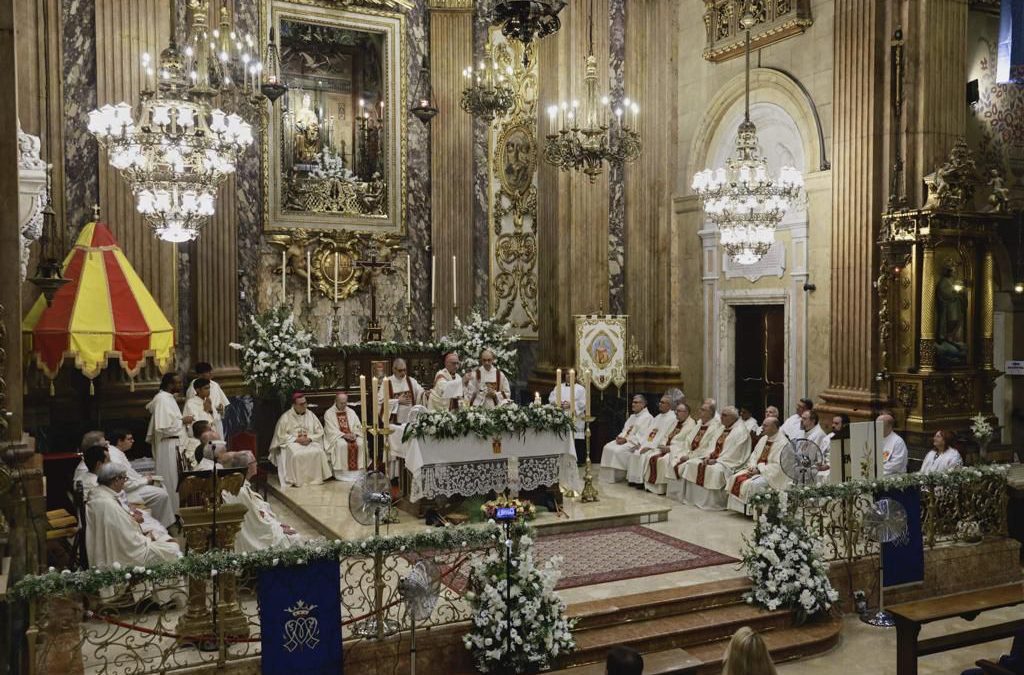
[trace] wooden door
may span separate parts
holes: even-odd
[[[748,407],[756,419],[763,420],[764,410],[770,405],[777,406],[780,410],[784,410],[785,372],[785,342],[784,307],[780,305],[751,305],[735,307],[736,324],[735,329],[735,405]]]

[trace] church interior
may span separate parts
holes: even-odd
[[[996,0],[0,0],[0,204],[0,470],[0,671],[21,674],[251,673],[669,675],[1024,673],[1024,1]]]

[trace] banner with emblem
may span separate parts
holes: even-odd
[[[613,385],[620,388],[626,381],[625,339],[627,315],[577,315],[575,319],[576,333],[577,372],[582,373],[589,369],[592,376],[592,383],[595,388],[602,391]]]
[[[265,675],[292,674],[298,672],[308,675],[315,673],[343,673],[340,580],[339,562],[330,560],[297,567],[263,569],[258,574],[258,595],[262,640],[262,671]]]

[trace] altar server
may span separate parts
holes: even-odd
[[[177,461],[179,449],[185,446],[187,441],[186,425],[191,425],[194,420],[190,415],[183,416],[178,406],[175,396],[181,390],[181,378],[177,373],[167,372],[161,379],[160,390],[146,406],[150,416],[146,440],[151,446],[157,470],[169,495],[172,511],[176,513],[179,505],[178,490],[178,466]]]
[[[771,488],[781,491],[787,489],[791,482],[782,470],[781,459],[783,449],[789,444],[785,434],[781,432],[777,418],[765,418],[763,426],[764,434],[746,462],[746,466],[728,478],[726,484],[726,490],[730,496],[730,507],[742,511],[746,503],[753,494]],[[739,501],[737,505],[733,498]]]
[[[707,452],[691,457],[677,470],[684,482],[683,493],[683,500],[704,509],[720,510],[725,508],[728,499],[724,489],[728,479],[741,467],[751,454],[751,435],[748,427],[739,418],[737,410],[731,406],[727,406],[721,413],[722,430]]]
[[[230,401],[219,384],[212,377],[212,373],[213,369],[211,364],[204,362],[200,362],[195,365],[195,369],[197,377],[189,386],[186,392],[186,401],[196,394],[195,381],[203,378],[209,382],[210,390],[209,397],[217,414],[217,423],[213,425],[221,438],[225,437],[223,425],[223,418],[226,408],[230,405]]]
[[[895,420],[891,414],[883,414],[877,419],[882,422],[883,432],[882,458],[884,475],[904,474],[907,472],[908,450],[905,442],[899,435],[894,432]]]
[[[509,403],[511,399],[510,388],[508,378],[495,364],[495,356],[491,350],[486,349],[481,352],[479,360],[481,366],[470,372],[469,382],[466,387],[466,397],[471,406],[477,407],[492,408]]]
[[[647,407],[647,400],[643,395],[637,394],[631,399],[631,415],[626,421],[619,435],[604,446],[601,458],[600,481],[607,483],[612,483],[624,480],[629,461],[629,457],[633,450],[639,448],[640,442],[653,418]]]
[[[813,401],[807,398],[803,398],[798,400],[796,407],[796,412],[786,419],[781,428],[781,430],[789,439],[794,440],[802,436],[801,429],[801,418],[804,412],[808,411],[813,409]]]
[[[574,416],[575,421],[574,438],[574,447],[576,452],[578,465],[583,465],[586,460],[585,427],[586,402],[587,390],[580,382],[576,381],[573,387],[570,387],[568,382],[563,382],[549,393],[548,402],[552,405],[559,406],[566,414]]]
[[[303,393],[297,392],[292,395],[292,405],[278,420],[270,449],[270,459],[278,468],[278,476],[282,487],[289,486],[318,485],[331,477],[330,465],[323,445],[324,431],[321,424],[314,414],[307,410],[307,402]]]
[[[234,550],[238,553],[259,551],[272,547],[288,547],[301,544],[302,538],[295,529],[281,522],[268,503],[253,489],[247,481],[243,485],[236,496],[226,490],[222,491],[223,503],[228,504],[243,504],[247,509],[241,527],[234,540]]]
[[[953,433],[943,430],[938,430],[933,438],[933,449],[929,451],[924,459],[920,473],[923,474],[944,472],[964,465],[959,451],[951,446],[955,439]]]
[[[427,404],[430,409],[435,411],[454,410],[458,409],[460,401],[464,399],[465,393],[464,387],[469,380],[469,373],[459,376],[458,371],[460,363],[458,355],[454,352],[449,352],[444,359],[444,367],[435,374],[433,385],[428,395]]]
[[[324,414],[324,423],[325,443],[335,479],[350,482],[357,480],[364,471],[366,466],[365,438],[362,425],[354,409],[348,406],[348,394],[340,390],[336,395],[335,402]]]
[[[392,364],[392,375],[384,378],[379,387],[378,396],[379,408],[376,414],[381,415],[385,398],[391,402],[391,412],[398,424],[406,424],[413,406],[419,404],[424,400],[425,392],[418,382],[412,377],[408,375],[408,368],[404,359],[396,358]]]
[[[212,397],[211,381],[204,378],[196,378],[189,389],[192,393],[187,396],[183,410],[183,415],[192,417],[196,421],[206,421],[222,437],[223,426],[220,414]]]

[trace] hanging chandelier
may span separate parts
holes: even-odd
[[[750,30],[756,20],[748,10],[739,21],[746,31],[745,103],[744,119],[739,126],[735,143],[735,154],[726,161],[725,167],[714,170],[706,169],[697,173],[692,182],[692,188],[703,201],[705,214],[719,229],[722,247],[735,262],[745,265],[754,264],[767,254],[775,240],[775,230],[785,213],[798,202],[803,182],[802,174],[794,167],[782,167],[777,181],[769,176],[766,159],[760,154],[756,128],[750,119],[749,109],[750,83]]]
[[[614,107],[607,96],[597,97],[597,60],[593,53],[593,4],[591,0],[589,23],[588,54],[585,60],[585,95],[582,108],[578,100],[548,106],[549,129],[543,154],[547,162],[565,171],[582,171],[593,184],[603,171],[605,162],[621,164],[634,161],[641,155],[642,147],[638,126],[639,105],[627,98]]]
[[[511,65],[502,70],[494,57],[491,43],[487,43],[484,48],[484,57],[476,67],[470,66],[464,69],[463,74],[468,83],[462,93],[461,107],[464,111],[489,123],[497,116],[505,113],[512,108],[515,102],[515,94],[506,77],[512,75]]]
[[[557,32],[561,26],[558,14],[566,4],[566,0],[496,0],[492,10],[492,25],[500,27],[504,36],[528,45],[532,42]],[[528,52],[524,50],[524,60]]]
[[[172,34],[168,47],[162,52],[156,70],[152,66],[148,54],[142,55],[147,81],[136,110],[126,103],[106,105],[89,113],[88,129],[107,151],[110,164],[120,172],[135,196],[137,209],[150,223],[157,237],[165,241],[180,242],[195,239],[207,218],[213,215],[218,187],[234,170],[239,153],[253,143],[252,127],[236,113],[228,114],[210,104],[215,89],[201,82],[197,69],[186,67],[187,59],[178,49],[173,33],[176,22],[175,2],[171,2]],[[202,68],[200,59],[191,63]]]

